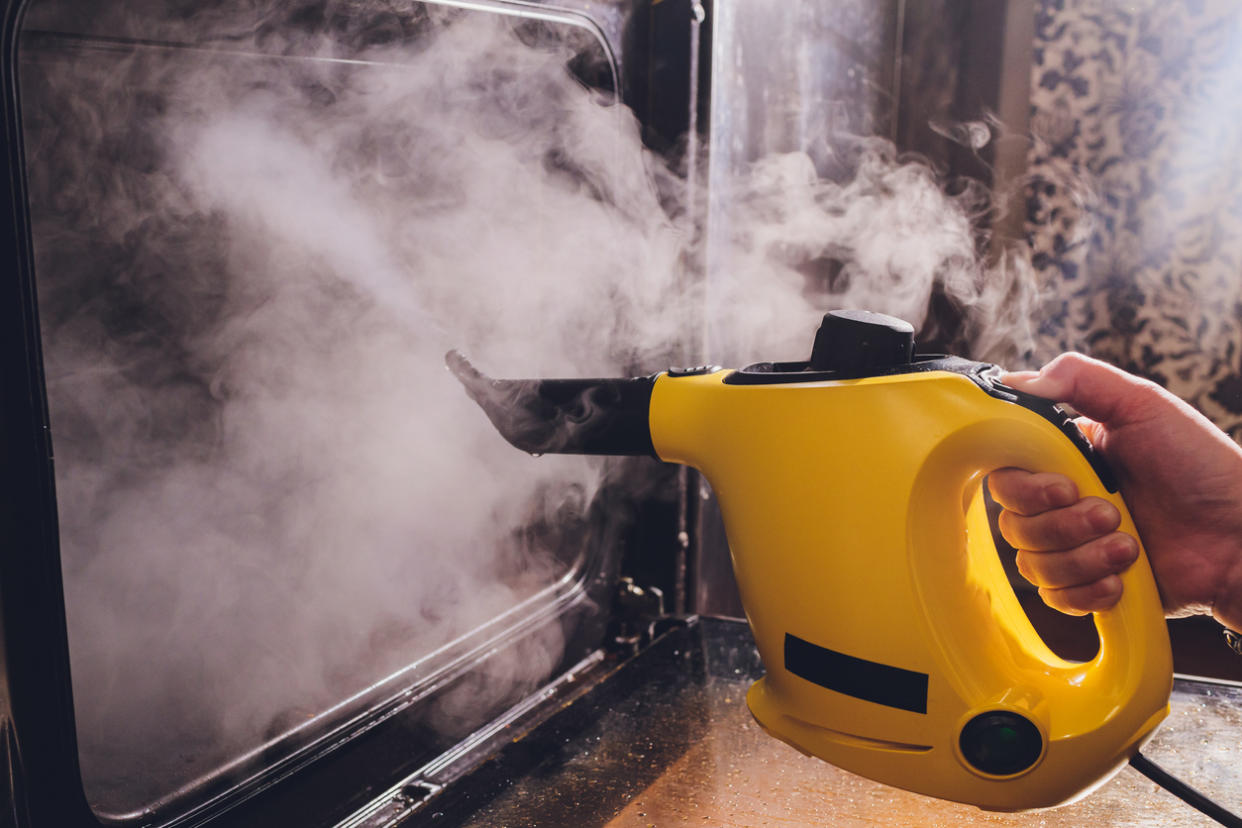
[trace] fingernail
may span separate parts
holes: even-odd
[[[1001,377],[1001,382],[1012,387],[1017,388],[1035,379],[1039,376],[1039,372],[1031,370],[1005,372]]]
[[[1131,537],[1120,533],[1117,538],[1111,541],[1108,551],[1108,557],[1111,564],[1116,567],[1126,567],[1133,563],[1138,557],[1138,550],[1137,545]]]
[[[1076,491],[1070,484],[1064,483],[1054,483],[1045,487],[1044,492],[1045,498],[1049,507],[1062,507],[1071,505],[1076,500]]]
[[[1111,504],[1101,503],[1090,510],[1087,515],[1088,522],[1093,530],[1097,532],[1108,532],[1117,528],[1120,518],[1119,514]]]
[[[1101,595],[1103,602],[1102,608],[1110,608],[1115,605],[1120,598],[1123,590],[1123,585],[1121,580],[1116,574],[1107,576],[1099,582]]]

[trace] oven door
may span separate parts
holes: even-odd
[[[326,3],[104,4],[43,0],[4,7],[3,275],[0,279],[0,591],[4,673],[0,685],[7,825],[333,825],[457,744],[484,745],[488,722],[513,722],[565,672],[601,662],[625,545],[674,548],[677,479],[651,462],[528,457],[507,449],[443,367],[444,351],[457,346],[494,372],[625,373],[638,358],[671,364],[681,351],[679,320],[666,318],[638,352],[626,333],[685,278],[672,223],[643,171],[643,136],[620,96],[629,87],[652,113],[649,142],[687,113],[623,62],[623,40],[644,67],[658,61],[651,10],[620,3],[416,2],[395,7]]]

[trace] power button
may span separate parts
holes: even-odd
[[[1012,711],[996,710],[975,716],[962,729],[959,740],[960,753],[972,767],[985,775],[1008,776],[1018,774],[1034,766],[1043,755],[1043,739],[1039,729],[1028,719]]]

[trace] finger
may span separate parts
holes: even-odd
[[[1115,532],[1067,551],[1035,552],[1023,549],[1018,552],[1016,562],[1019,573],[1037,587],[1057,589],[1087,585],[1123,571],[1137,559],[1139,552],[1137,541],[1130,535],[1120,532]]]
[[[1116,575],[1111,575],[1090,584],[1061,589],[1039,588],[1039,595],[1046,604],[1054,609],[1070,615],[1083,615],[1108,609],[1116,605],[1122,594],[1122,585],[1120,577]]]
[[[1078,500],[1078,492],[1074,481],[1062,475],[1051,473],[1032,473],[1021,469],[1007,468],[992,472],[988,477],[988,488],[992,496],[1003,508],[1020,515],[1029,516],[1072,505]]]
[[[1005,374],[1001,381],[1019,390],[1056,401],[1069,403],[1079,412],[1111,428],[1146,417],[1153,397],[1160,397],[1163,392],[1154,384],[1106,363],[1078,353],[1067,353],[1058,356],[1037,372],[1024,371]]]
[[[1121,515],[1115,506],[1099,497],[1087,497],[1069,506],[1027,516],[1007,510],[1000,512],[998,527],[1005,540],[1016,548],[1040,552],[1070,550],[1115,531],[1120,525]]]

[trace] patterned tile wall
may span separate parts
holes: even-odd
[[[1039,330],[1039,358],[1070,348],[1085,351],[1158,381],[1197,406],[1237,438],[1242,437],[1242,85],[1242,4],[1229,0],[1038,0],[1032,85],[1032,147],[1029,157],[1028,234],[1050,305]]]

